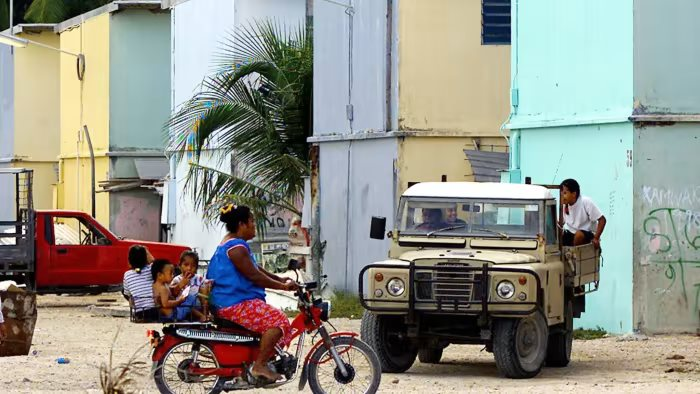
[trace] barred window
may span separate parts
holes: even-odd
[[[482,45],[509,45],[511,42],[511,0],[482,0]]]

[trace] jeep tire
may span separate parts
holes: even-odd
[[[548,337],[548,328],[546,320],[542,313],[538,311],[529,316],[522,318],[505,318],[494,320],[493,324],[494,328],[494,357],[498,368],[501,374],[508,378],[516,379],[531,378],[539,373],[545,361],[547,355]]]
[[[443,354],[443,347],[421,347],[418,351],[418,358],[421,363],[430,364],[439,364]]]
[[[379,359],[382,372],[387,373],[402,373],[409,369],[413,364],[416,358],[418,351],[414,344],[411,343],[406,336],[406,331],[403,316],[387,315],[377,315],[365,310],[362,318],[361,325],[361,339],[367,343],[376,353]]]
[[[570,363],[573,339],[573,303],[570,298],[565,302],[564,309],[564,322],[553,327],[549,337],[546,364],[549,367],[565,367]]]

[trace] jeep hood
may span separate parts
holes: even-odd
[[[450,250],[429,249],[429,250],[412,251],[402,254],[400,259],[413,261],[420,259],[457,259],[481,261],[489,261],[498,264],[517,264],[534,263],[538,261],[535,257],[527,254],[516,251],[477,250],[468,249]]]

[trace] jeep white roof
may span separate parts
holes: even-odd
[[[403,196],[410,197],[428,197],[451,198],[496,199],[514,199],[533,200],[552,199],[553,197],[549,189],[542,186],[524,184],[502,183],[476,182],[422,182],[409,187],[403,194]]]

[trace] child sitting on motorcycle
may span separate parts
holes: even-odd
[[[270,370],[267,365],[275,350],[275,346],[279,341],[281,346],[288,344],[291,335],[289,319],[282,311],[271,306],[265,302],[265,288],[291,291],[298,290],[298,285],[291,279],[278,277],[258,265],[246,241],[253,239],[256,233],[256,224],[251,211],[248,207],[230,204],[221,209],[220,220],[225,223],[228,232],[218,247],[210,262],[206,277],[214,281],[210,301],[213,307],[217,308],[216,313],[219,317],[233,322],[251,331],[261,334],[260,351],[251,369],[251,373],[255,378],[277,382],[282,376]]]
[[[208,314],[208,304],[207,300],[208,292],[208,287],[202,275],[197,273],[199,261],[199,257],[197,253],[192,251],[185,251],[181,254],[179,265],[182,273],[174,278],[170,284],[170,290],[175,297],[180,296],[185,289],[189,286],[189,291],[186,297],[186,301],[176,308],[176,321],[191,320],[206,321]]]
[[[168,260],[158,259],[153,262],[151,268],[151,272],[153,280],[153,296],[156,307],[159,308],[159,317],[161,322],[171,322],[176,321],[175,308],[187,300],[182,294],[176,298],[172,296],[169,286],[173,278],[174,267]]]

